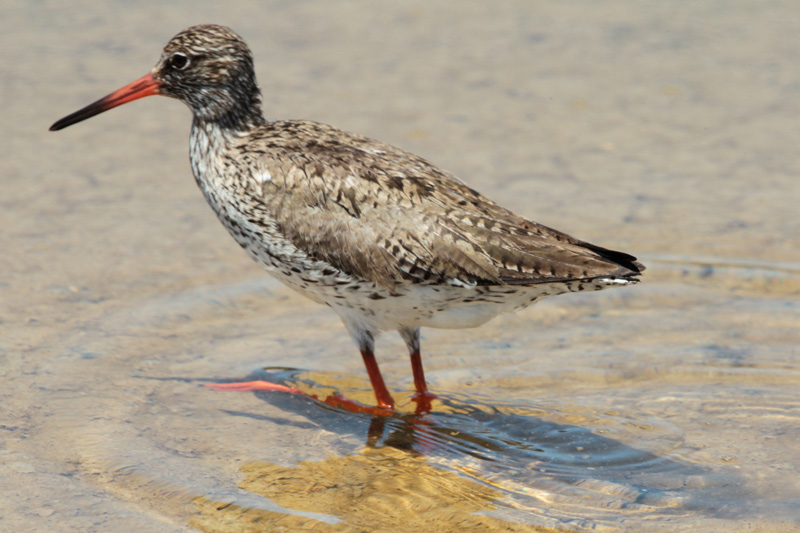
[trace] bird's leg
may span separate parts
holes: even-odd
[[[339,393],[329,395],[322,399],[318,395],[307,393],[293,386],[286,386],[261,380],[257,381],[232,383],[223,383],[205,384],[204,386],[213,390],[219,391],[284,392],[308,397],[334,407],[343,409],[349,412],[370,414],[376,416],[388,416],[392,414],[391,407],[376,407],[366,406],[358,403],[345,397]]]
[[[436,395],[428,391],[421,359],[419,334],[420,336],[420,328],[402,328],[398,331],[408,347],[412,368],[416,392],[412,400],[417,403],[417,413],[426,412],[431,410],[431,401],[437,398]]]
[[[293,386],[286,386],[261,380],[256,381],[227,383],[211,383],[203,385],[207,388],[219,391],[234,391],[241,392],[245,391],[256,392],[264,392],[269,391],[286,392],[294,394],[308,395]]]
[[[289,387],[264,381],[258,381],[238,383],[210,384],[205,386],[216,390],[241,391],[273,391],[286,392],[310,397],[332,406],[342,408],[353,413],[364,413],[382,416],[390,415],[395,403],[384,382],[374,354],[374,337],[372,333],[361,329],[353,328],[353,335],[359,346],[377,401],[378,407],[370,407],[362,405],[339,394],[330,395],[323,399],[313,394],[306,393],[293,386]]]
[[[374,353],[374,341],[373,336],[369,333],[364,333],[359,337],[358,342],[361,354],[376,397],[379,408],[394,409],[394,401],[385,384],[379,369]]]

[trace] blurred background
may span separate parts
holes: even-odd
[[[0,183],[0,529],[11,531],[73,530],[212,531],[270,528],[378,530],[383,527],[533,530],[537,528],[662,530],[791,531],[800,528],[798,465],[800,295],[800,122],[800,22],[794,2],[701,1],[695,2],[355,2],[26,2],[9,0],[0,9]],[[472,331],[423,331],[424,362],[432,388],[444,398],[431,425],[481,433],[483,439],[422,445],[419,426],[342,415],[298,399],[207,391],[198,383],[239,378],[264,366],[299,368],[287,378],[370,398],[359,354],[334,314],[273,282],[246,257],[217,221],[191,178],[187,150],[191,113],[167,97],[141,100],[54,134],[46,130],[54,121],[149,72],[172,35],[199,22],[230,25],[252,48],[267,117],[312,119],[382,140],[427,158],[521,215],[601,245],[637,255],[648,267],[643,283],[632,288],[555,298]],[[393,333],[378,342],[378,356],[389,386],[402,398],[413,389],[405,348]],[[538,432],[544,423],[574,437],[558,444]],[[391,433],[415,441],[405,447],[392,445]],[[337,501],[316,497],[350,487]],[[296,475],[290,487],[275,484]]]

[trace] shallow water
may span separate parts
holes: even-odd
[[[142,7],[17,3],[7,18],[15,61],[2,63],[4,138],[0,292],[0,374],[4,379],[0,419],[0,529],[7,530],[337,530],[468,530],[799,531],[800,345],[800,200],[797,117],[800,81],[794,58],[800,39],[792,5],[700,2],[682,8],[587,2],[531,8],[523,1],[498,9],[477,1],[456,10],[410,2],[373,11],[356,3],[273,3],[226,9],[200,3]],[[404,346],[394,333],[378,340],[380,366],[400,406],[390,418],[349,413],[299,395],[211,391],[202,384],[265,376],[322,396],[336,392],[369,404],[373,399],[359,355],[336,316],[269,279],[246,258],[215,220],[192,182],[185,154],[189,114],[165,98],[140,101],[54,135],[45,131],[51,122],[148,71],[167,38],[190,23],[213,20],[235,27],[253,47],[269,114],[321,120],[380,138],[428,157],[522,214],[594,242],[637,254],[648,267],[643,283],[632,288],[561,296],[470,331],[423,330],[423,353],[429,385],[439,396],[430,415],[413,416],[411,373]]]

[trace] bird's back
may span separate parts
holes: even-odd
[[[404,285],[437,284],[460,286],[497,285],[521,286],[598,279],[632,279],[645,268],[630,255],[596,246],[512,213],[420,157],[378,141],[307,120],[270,122],[233,141],[224,153],[237,167],[236,198],[253,211],[244,214],[252,223],[254,213],[263,216],[282,239],[314,261],[326,263],[335,270],[392,291]]]

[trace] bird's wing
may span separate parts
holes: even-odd
[[[311,129],[310,135],[293,135],[292,141],[281,144],[279,156],[265,159],[275,188],[263,198],[282,234],[312,258],[326,262],[341,271],[391,289],[400,284],[435,281],[469,284],[531,284],[609,276],[631,276],[644,269],[632,256],[594,246],[513,214],[423,159],[389,145],[313,123],[297,122]]]

